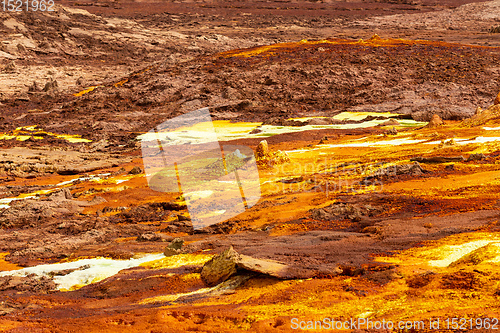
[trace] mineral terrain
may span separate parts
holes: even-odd
[[[384,332],[500,330],[500,38],[500,1],[432,0],[212,1],[83,1],[56,0],[52,11],[10,11],[0,7],[0,332],[272,332],[325,331],[335,322],[355,321],[364,325],[340,327],[343,331]],[[204,108],[210,113],[211,122],[187,123],[158,142],[158,157],[169,149],[186,153],[204,145],[223,148],[224,159],[206,158],[175,164],[179,191],[166,191],[162,181],[169,177],[168,168],[153,174],[145,156],[145,142],[171,120]],[[214,224],[198,226],[191,208],[194,201],[212,217],[225,213],[223,198],[207,185],[231,174],[251,175],[245,165],[255,166],[257,197],[246,197],[244,210]],[[187,174],[202,185],[195,191],[181,191],[184,165],[196,165],[196,171]],[[368,321],[391,323],[392,327],[366,326]],[[241,196],[248,193],[237,176]]]

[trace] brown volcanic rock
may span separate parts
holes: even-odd
[[[494,105],[499,105],[500,103],[500,92],[499,92],[494,101]]]
[[[164,240],[160,237],[162,236],[153,232],[145,232],[147,233],[143,233],[136,238],[136,241],[141,242],[155,242]]]
[[[30,100],[8,101],[2,110],[5,123],[10,123],[21,115],[12,111],[14,103],[24,104],[20,109],[52,110],[54,101],[47,95],[77,93],[82,87],[75,86],[75,81],[99,87],[68,102],[63,96],[56,108],[61,114],[55,117],[44,113],[30,113],[29,117],[18,118],[18,125],[42,123],[60,128],[62,119],[73,133],[85,134],[97,142],[112,133],[115,140],[120,140],[120,147],[126,147],[136,131],[147,131],[180,110],[189,110],[196,105],[216,107],[219,118],[243,116],[258,121],[276,117],[287,119],[282,112],[294,113],[318,110],[338,110],[355,108],[374,111],[399,110],[406,114],[419,113],[420,119],[429,120],[429,113],[441,110],[442,119],[461,119],[472,114],[472,107],[490,102],[494,98],[480,92],[497,90],[497,84],[492,76],[499,58],[498,52],[466,46],[458,48],[451,44],[422,41],[386,40],[376,36],[359,44],[357,39],[309,43],[276,44],[277,41],[296,41],[305,37],[319,40],[330,35],[331,18],[319,16],[313,20],[305,19],[312,10],[303,8],[299,16],[289,14],[268,19],[255,16],[240,23],[247,29],[253,29],[253,36],[249,39],[237,23],[233,28],[226,25],[215,35],[208,29],[219,24],[211,15],[196,18],[196,27],[177,27],[177,18],[142,18],[146,6],[131,1],[120,9],[113,7],[90,6],[76,10],[56,5],[56,12],[40,12],[36,21],[27,13],[3,13],[1,29],[5,36],[3,57],[20,59],[16,75],[2,83],[2,96],[11,96],[27,82],[38,82],[37,93],[46,82],[47,70],[22,70],[22,60],[46,62],[60,91],[47,88],[52,94],[29,94]],[[449,25],[465,27],[460,24],[461,18],[493,11],[488,6],[478,5],[477,11],[465,6],[456,12],[426,17],[428,24],[403,16],[387,18],[381,21],[376,17],[359,25],[347,21],[348,35],[367,37],[365,33],[387,25],[410,33],[407,38],[421,38],[420,25],[432,27],[426,33],[446,33],[444,39],[456,41],[456,32],[448,29]],[[349,11],[330,10],[329,4],[315,4],[331,15],[374,15],[375,10],[352,11],[355,2],[337,2],[335,6],[347,6]],[[91,58],[96,54],[108,58],[105,67],[97,61],[98,77],[78,65],[81,60]],[[119,18],[107,19],[118,10],[126,10],[128,16],[140,16],[140,25]],[[53,57],[76,63],[78,69],[53,66]],[[475,16],[473,29],[478,32],[490,23]],[[286,34],[268,31],[260,26],[287,26]],[[127,112],[130,122],[115,122],[116,113]],[[398,1],[386,0],[382,11],[385,16]],[[209,10],[193,4],[185,4],[186,12]],[[232,15],[224,9],[217,20],[226,21],[225,15]],[[277,9],[255,9],[251,2],[245,5],[259,12]],[[86,10],[107,14],[102,17],[89,14]],[[128,134],[118,135],[113,127],[125,130]],[[392,72],[394,66],[411,70]],[[192,61],[189,66],[177,66],[183,61]],[[266,45],[260,49],[246,49],[257,45]],[[448,14],[454,16],[454,23],[449,23]],[[151,105],[151,110],[144,112],[144,105]],[[192,19],[184,14],[180,21]],[[236,56],[244,52],[252,56]],[[462,75],[454,75],[448,68]],[[401,35],[398,31],[388,35]],[[419,52],[409,51],[418,47]],[[148,64],[148,71],[141,70]],[[266,66],[254,66],[261,62]]]

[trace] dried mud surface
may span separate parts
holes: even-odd
[[[491,104],[500,90],[500,38],[489,30],[500,25],[500,3],[496,1],[412,1],[236,2],[58,2],[53,13],[0,13],[0,332],[70,332],[83,325],[86,332],[235,332],[292,332],[291,319],[311,320],[361,318],[396,321],[459,317],[478,318],[497,317],[500,292],[499,164],[500,108]],[[317,125],[316,129],[266,137],[270,151],[287,151],[289,163],[259,167],[261,198],[257,204],[236,217],[200,230],[193,230],[185,204],[176,193],[160,193],[148,188],[138,137],[168,119],[202,107],[209,107],[213,118],[229,128],[254,121],[256,134],[263,125],[284,126]],[[84,258],[140,259],[143,255],[163,252],[175,255],[124,269],[109,275],[77,283],[68,291],[58,290],[57,280],[89,267],[69,268],[41,277],[37,275],[16,276],[3,273],[43,264],[70,263]],[[276,274],[258,274],[258,270],[240,269],[221,284],[208,288],[200,276],[204,262],[231,246],[244,257],[277,262],[287,269]],[[289,118],[340,116],[344,111],[359,120],[312,119],[302,124]],[[247,136],[228,143],[248,146],[255,151],[262,138]],[[396,114],[384,125],[350,128],[386,116],[385,111]],[[182,249],[164,250],[176,237],[185,240]],[[403,125],[414,120],[430,122],[428,126]],[[432,115],[439,115],[445,122],[438,125]],[[333,123],[342,128],[326,128]]]

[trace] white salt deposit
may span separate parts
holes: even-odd
[[[49,276],[59,271],[75,269],[75,270],[65,275],[59,276],[55,276],[53,280],[56,283],[59,290],[69,290],[103,280],[116,274],[121,270],[138,266],[143,263],[164,258],[164,254],[150,254],[141,258],[125,260],[118,260],[106,258],[102,258],[84,259],[71,262],[41,265],[10,271],[0,272],[0,276],[25,276],[34,274],[40,277],[45,276]]]
[[[479,248],[484,246],[490,243],[498,243],[497,241],[489,240],[479,240],[477,241],[470,242],[459,245],[448,245],[441,247],[442,251],[448,253],[445,257],[439,260],[433,260],[428,262],[429,266],[440,267],[445,267],[474,251]]]
[[[227,141],[244,138],[264,138],[279,134],[300,132],[304,131],[320,129],[347,129],[366,128],[376,126],[388,120],[386,119],[376,119],[354,124],[316,125],[294,126],[261,125],[261,123],[231,123],[229,124],[225,121],[214,121],[206,123],[198,123],[189,128],[184,127],[180,130],[175,131],[152,133],[146,133],[139,136],[138,140],[155,142],[158,138],[164,146],[190,144],[200,144],[216,141]],[[361,120],[370,115],[375,116],[382,116],[386,117],[396,115],[389,113],[351,112],[344,112],[333,117],[338,120]],[[419,122],[409,119],[398,120],[400,126],[407,127],[423,126],[427,124],[426,122]],[[305,121],[316,117],[308,117],[306,118],[296,118],[294,120]],[[250,134],[255,128],[261,131],[257,133]],[[215,131],[216,135],[212,133],[208,136],[209,131]]]

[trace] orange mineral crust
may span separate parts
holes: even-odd
[[[437,41],[416,40],[394,39],[381,39],[378,35],[374,35],[367,40],[360,39],[355,41],[344,39],[328,39],[316,41],[302,40],[298,42],[290,43],[281,43],[273,45],[257,47],[245,50],[233,50],[222,53],[221,56],[226,58],[235,57],[242,57],[244,58],[258,56],[276,56],[281,53],[285,54],[291,52],[295,52],[310,49],[316,50],[317,48],[322,47],[321,52],[327,52],[330,46],[334,51],[337,46],[339,50],[346,49],[350,46],[354,49],[358,48],[361,50],[368,48],[380,47],[407,48],[414,46],[433,47],[444,49],[462,48],[464,46],[457,43],[449,43]],[[486,47],[479,47],[467,46],[476,49],[491,49]]]

